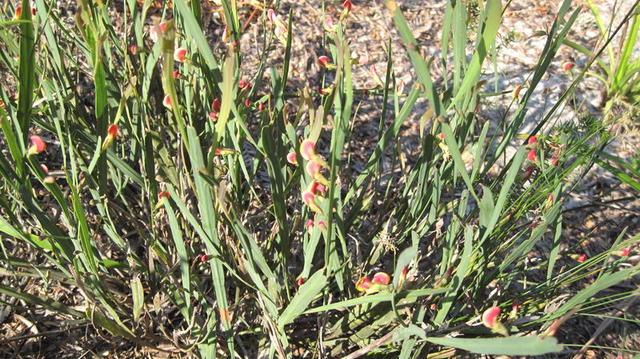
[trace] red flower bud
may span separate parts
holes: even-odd
[[[109,125],[107,130],[108,136],[112,137],[113,138],[117,137],[119,132],[119,128],[116,124],[113,124]]]
[[[310,231],[313,227],[314,225],[314,221],[312,219],[308,219],[305,225],[305,229],[308,231]]]
[[[172,76],[174,79],[178,79],[179,77],[179,71],[175,70],[172,72]]]
[[[206,254],[203,254],[199,256],[200,261],[203,263],[207,262],[207,261],[212,257]]]
[[[131,44],[133,45],[130,45],[129,50],[132,55],[136,55],[137,51],[137,48],[135,44]]]
[[[537,139],[537,137],[535,136],[531,136],[528,140],[528,144],[530,145],[534,145],[536,143]]]
[[[528,155],[528,159],[533,162],[537,161],[536,160],[537,152],[537,150],[533,149],[529,151]]]
[[[305,282],[305,279],[303,278],[298,278],[297,281],[296,280],[298,286],[302,286]]]
[[[585,254],[583,254],[579,256],[576,260],[581,263],[586,261],[588,258],[589,257]]]
[[[306,170],[310,177],[315,178],[319,175],[322,168],[321,164],[315,161],[316,160],[311,160],[309,161],[308,161],[306,166]]]
[[[165,95],[164,99],[163,100],[163,104],[166,108],[171,109],[172,107],[172,103],[171,99],[169,95]]]
[[[327,68],[330,62],[329,58],[326,56],[319,56],[317,60],[318,64],[322,67]]]
[[[214,112],[219,113],[221,109],[221,101],[219,98],[215,98],[217,99],[214,99],[211,106]]]
[[[569,72],[575,65],[573,62],[566,62],[562,65],[562,69],[565,71]]]
[[[168,198],[166,199],[170,198],[170,196],[169,192],[165,191],[163,191],[158,194],[158,199],[161,200],[163,198]]]
[[[485,311],[482,316],[482,321],[484,325],[488,328],[493,328],[496,324],[497,322],[497,318],[502,310],[498,307],[494,306],[486,310]]]

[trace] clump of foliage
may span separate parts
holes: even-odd
[[[226,32],[224,56],[216,57],[201,26],[201,1],[174,0],[161,21],[146,26],[150,2],[124,1],[121,26],[114,23],[108,3],[78,0],[73,29],[53,2],[35,0],[35,16],[28,0],[23,1],[18,19],[1,24],[0,37],[5,48],[1,60],[17,82],[17,94],[5,83],[0,88],[3,104],[0,117],[6,156],[0,157],[1,296],[21,299],[30,309],[43,307],[139,345],[171,348],[205,358],[268,355],[282,357],[348,357],[381,354],[414,359],[435,351],[533,355],[563,351],[554,336],[563,322],[577,312],[605,305],[594,295],[639,273],[640,267],[623,267],[624,257],[615,254],[638,239],[621,236],[608,251],[575,261],[575,250],[562,246],[563,201],[593,162],[594,152],[610,139],[599,120],[584,122],[569,130],[550,128],[549,121],[575,86],[527,134],[521,132],[530,97],[551,64],[578,14],[565,0],[547,34],[547,42],[526,89],[513,98],[514,112],[494,127],[478,113],[486,100],[482,70],[498,35],[504,4],[499,0],[480,3],[477,30],[469,47],[465,1],[447,2],[442,35],[442,53],[438,59],[424,59],[397,2],[386,1],[387,15],[392,18],[417,74],[415,84],[406,92],[397,90],[391,55],[381,86],[370,89],[353,88],[352,67],[360,65],[351,52],[348,29],[354,4],[326,3],[327,12],[340,14],[324,27],[328,57],[321,59],[326,82],[320,91],[288,87],[293,17],[275,9],[261,8],[264,31],[260,63],[251,78],[241,72],[239,2],[222,0]],[[381,107],[378,129],[364,169],[354,172],[349,153],[356,105],[364,99],[374,99]],[[430,109],[420,115],[418,146],[410,151],[400,129],[425,98]],[[49,290],[27,291],[15,286],[20,277],[46,288],[64,287],[74,295],[64,299]],[[597,278],[588,286],[553,306],[558,296],[576,280],[595,274]],[[445,64],[444,78],[433,79],[429,67],[434,60]],[[283,60],[270,68],[266,59],[284,52]],[[19,256],[27,249],[37,253],[37,263]],[[634,292],[624,292],[605,302],[624,300]]]

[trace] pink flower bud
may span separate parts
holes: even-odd
[[[131,45],[130,44],[129,50],[132,55],[136,55],[137,51],[137,48],[135,44]]]
[[[553,155],[550,161],[551,166],[558,166],[559,162],[558,157],[557,155]]]
[[[445,137],[443,132],[440,132],[437,136],[440,140],[444,140]]]
[[[502,310],[498,307],[494,306],[486,310],[485,311],[482,316],[482,321],[484,326],[488,328],[494,328],[497,322],[497,318]]]
[[[297,165],[298,164],[297,159],[297,154],[294,152],[289,152],[286,157],[288,162],[293,165]]]
[[[243,89],[247,89],[251,87],[251,83],[243,79],[241,79],[238,84],[239,88]]]
[[[581,263],[586,261],[588,258],[589,257],[585,254],[581,254],[576,260]]]
[[[335,32],[336,30],[336,26],[334,23],[333,18],[329,17],[326,17],[324,23],[324,27],[325,31],[330,32]]]
[[[387,273],[383,272],[379,272],[375,274],[372,279],[372,283],[375,283],[383,285],[387,285],[389,284],[391,279],[389,275]]]
[[[214,112],[210,112],[209,115],[210,119],[215,121],[217,118],[217,114]]]
[[[536,143],[537,139],[537,137],[535,136],[531,136],[530,138],[529,136],[528,143],[530,145],[534,145]]]
[[[533,149],[529,151],[528,155],[528,159],[533,162],[537,161],[536,160],[537,152],[537,150]]]
[[[40,166],[44,173],[47,174],[49,173],[49,171],[48,167],[44,164],[40,164]]]
[[[203,254],[199,256],[200,261],[203,263],[207,262],[211,257],[210,256],[206,254]]]
[[[31,11],[32,16],[35,16],[36,14],[36,9],[37,8],[33,7],[32,6]]]
[[[309,191],[316,195],[320,194],[320,195],[324,196],[326,192],[326,187],[322,184],[315,180],[311,182],[309,189]]]
[[[315,142],[314,142],[310,140],[306,139],[301,143],[300,147],[300,151],[301,155],[304,159],[308,161],[312,159],[312,158],[316,156],[315,149]]]
[[[31,135],[30,138],[31,146],[28,151],[28,155],[38,154],[46,150],[46,144],[39,135]]]
[[[270,21],[274,23],[278,20],[278,17],[274,10],[270,8],[270,9],[267,10],[267,15]]]
[[[302,286],[305,282],[305,279],[301,277],[302,278],[298,278],[297,281],[296,280],[298,286]]]
[[[184,63],[186,60],[187,50],[183,48],[180,47],[180,48],[175,49],[174,53],[174,57],[175,61],[182,63]]]
[[[166,199],[170,198],[170,196],[169,192],[165,191],[163,191],[158,194],[158,199],[161,200],[163,198],[168,198]]]
[[[320,230],[322,231],[326,231],[327,229],[327,228],[324,222],[322,221],[318,221],[317,225]]]
[[[305,204],[310,207],[315,203],[315,195],[312,193],[308,191],[303,193],[302,194],[302,198]]]
[[[166,108],[171,109],[172,107],[172,103],[171,99],[169,95],[165,95],[164,99],[163,100],[163,104]]]
[[[15,9],[15,14],[14,19],[20,19],[22,15],[22,8],[21,6],[17,6]]]
[[[178,79],[179,77],[179,71],[175,70],[174,70],[172,74],[172,76],[174,79]]]
[[[258,105],[258,111],[263,111],[265,107],[264,102],[259,102]]]
[[[316,160],[310,160],[312,161],[308,161],[306,166],[306,170],[310,177],[315,178],[319,175],[322,168],[321,164],[315,161]]]
[[[251,101],[248,99],[247,98],[244,102],[244,104],[246,107],[250,107],[251,105]]]
[[[305,229],[308,231],[310,231],[314,226],[314,221],[312,219],[308,219],[305,225]]]

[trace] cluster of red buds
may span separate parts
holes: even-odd
[[[307,161],[305,168],[308,174],[312,179],[307,189],[302,194],[302,198],[305,204],[316,213],[323,213],[316,202],[316,196],[320,196],[324,197],[329,183],[322,173],[323,168],[327,167],[325,160],[315,152],[315,142],[305,138],[300,145],[300,154],[303,159]],[[287,155],[287,160],[293,164],[297,164],[297,157],[293,151]]]
[[[356,282],[355,286],[356,290],[370,294],[376,293],[388,288],[391,278],[387,273],[383,272],[379,272],[373,275],[372,279],[366,276],[362,277]]]
[[[378,272],[370,279],[366,276],[361,277],[356,283],[355,286],[356,290],[363,292],[367,294],[371,294],[379,292],[388,288],[391,281],[391,277],[387,273],[383,272]],[[401,288],[406,281],[408,269],[407,265],[401,269],[397,284],[397,288]]]

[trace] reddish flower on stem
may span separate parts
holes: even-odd
[[[324,222],[322,221],[318,221],[317,225],[320,230],[322,231],[326,231],[327,229],[327,228]]]
[[[171,109],[172,107],[172,103],[171,99],[169,95],[166,95],[163,100],[163,104],[166,108]]]
[[[296,280],[298,286],[302,286],[305,282],[305,279],[301,277]]]
[[[207,262],[207,261],[212,257],[206,254],[203,254],[199,256],[200,261],[203,263]]]
[[[40,164],[40,166],[44,173],[47,174],[49,173],[49,171],[48,167],[44,164]]]
[[[512,95],[513,100],[518,101],[519,99],[519,94],[522,89],[522,87],[523,86],[519,85],[513,90]]]
[[[343,12],[341,17],[343,18],[347,16],[348,16],[352,9],[352,4],[350,0],[345,0],[342,5],[343,9]]]
[[[528,155],[528,159],[533,162],[537,161],[536,160],[537,152],[537,150],[533,149],[529,151]]]
[[[217,118],[217,114],[215,112],[211,112],[210,111],[209,116],[211,120],[216,120]]]
[[[251,101],[248,99],[246,99],[244,103],[246,107],[250,107],[251,105]]]
[[[170,198],[170,196],[169,192],[165,191],[163,191],[158,194],[158,199],[160,200],[164,198]]]
[[[498,323],[497,318],[502,310],[498,307],[494,306],[486,310],[485,311],[482,316],[482,321],[484,326],[488,328],[493,329],[496,325]]]
[[[302,193],[302,197],[303,201],[311,210],[315,212],[320,213],[322,212],[320,208],[318,206],[315,201],[315,195],[311,192],[307,191]]]
[[[214,112],[219,113],[221,109],[221,101],[219,98],[215,98],[217,99],[214,99],[211,106]]]
[[[180,47],[174,50],[174,57],[175,61],[182,63],[184,63],[186,60],[187,50],[184,48]]]
[[[315,142],[311,141],[312,140],[304,139],[300,146],[300,151],[301,155],[304,159],[308,161],[312,159],[316,156],[315,149]]]
[[[387,285],[389,284],[391,279],[389,275],[387,273],[383,272],[379,272],[375,274],[372,279],[372,283],[382,284],[383,285]]]
[[[565,62],[562,66],[562,68],[563,70],[568,72],[572,70],[572,69],[575,65],[575,63],[571,62]]]
[[[309,191],[313,193],[314,195],[318,195],[319,194],[323,196],[326,194],[326,187],[322,184],[315,180],[313,180],[310,185],[309,187]]]
[[[29,149],[28,150],[28,155],[30,156],[36,154],[38,154],[46,150],[46,144],[39,135],[32,135],[30,138],[31,145]]]
[[[581,254],[576,260],[581,263],[586,261],[588,258],[589,257],[585,254]]]
[[[330,64],[330,61],[328,57],[326,56],[322,56],[318,57],[317,61],[320,66],[324,68],[329,68]]]
[[[553,155],[550,161],[550,164],[553,166],[558,166],[559,162],[558,157],[557,155]]]
[[[129,50],[132,55],[136,55],[137,53],[137,48],[135,44],[131,44],[133,45],[130,45]]]
[[[21,6],[17,6],[15,9],[15,14],[14,19],[17,20],[21,18],[22,12],[22,8]]]
[[[363,292],[367,292],[371,287],[371,280],[367,277],[362,277],[357,281],[355,286],[356,290]]]
[[[619,256],[624,257],[628,256],[630,254],[630,250],[627,248],[623,248],[623,249],[616,251],[613,253]]]
[[[264,102],[259,102],[258,105],[258,111],[263,111],[265,107]]]
[[[305,229],[308,231],[310,231],[314,226],[314,221],[312,219],[308,219],[305,225]]]
[[[243,89],[247,89],[251,87],[251,83],[242,79],[241,79],[238,84],[239,88]]]
[[[537,139],[537,137],[535,136],[531,136],[530,138],[529,136],[528,143],[530,145],[534,145],[536,143]]]
[[[322,168],[321,164],[314,160],[309,160],[311,161],[308,161],[306,166],[306,170],[310,177],[314,178],[318,178],[321,174],[320,172]]]
[[[296,152],[289,152],[287,155],[287,162],[288,162],[293,165],[297,165],[298,164],[297,160],[297,156]]]
[[[174,79],[178,79],[179,77],[179,72],[178,70],[174,70],[172,74],[172,76]]]

